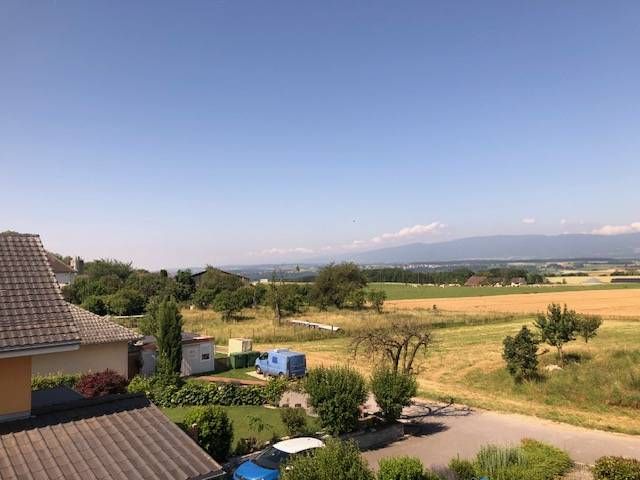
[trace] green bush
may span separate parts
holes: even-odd
[[[289,436],[301,435],[307,431],[306,414],[303,408],[284,408],[280,410],[281,418]]]
[[[52,375],[47,375],[43,376],[37,375],[32,377],[31,382],[31,390],[38,390],[49,389],[63,386],[74,389],[81,375],[73,374],[54,374]]]
[[[475,471],[478,476],[486,476],[493,480],[551,480],[561,477],[571,469],[573,464],[567,453],[555,447],[533,440],[524,439],[519,447],[505,447],[493,445],[488,445],[481,448],[474,462]]]
[[[391,421],[395,421],[400,417],[403,407],[408,406],[417,392],[417,383],[414,376],[397,373],[386,367],[382,367],[375,370],[371,378],[370,385],[371,389],[382,412],[384,418]]]
[[[269,404],[274,406],[278,406],[282,396],[288,389],[288,380],[285,378],[275,377],[270,378],[265,387],[265,396],[266,400]]]
[[[521,447],[525,457],[527,466],[527,471],[522,480],[552,480],[561,476],[571,470],[573,463],[568,454],[562,450],[535,440],[526,439],[522,441]]]
[[[257,438],[253,437],[249,437],[245,438],[240,438],[237,443],[233,453],[238,456],[243,456],[258,450],[259,447]]]
[[[417,458],[405,456],[406,457],[383,458],[379,463],[378,480],[424,480],[425,476],[423,466],[420,460]]]
[[[493,445],[482,446],[476,457],[476,468],[479,474],[487,476],[493,480],[509,480],[513,478],[520,478],[526,464],[526,459],[521,448],[517,447],[505,447]]]
[[[219,461],[223,461],[227,459],[230,451],[233,438],[233,426],[227,414],[222,408],[215,406],[209,406],[191,409],[185,416],[184,421],[184,426],[187,430],[195,433],[195,437],[199,445],[215,459]]]
[[[476,475],[475,468],[472,462],[458,458],[453,458],[449,464],[449,468],[455,475],[456,480],[476,480]]]
[[[145,393],[148,397],[152,386],[152,377],[146,377],[141,375],[137,375],[131,379],[127,388],[128,393]]]
[[[597,460],[593,472],[596,480],[640,480],[640,461],[635,459],[610,456],[605,456]]]
[[[527,327],[523,326],[520,331],[515,337],[507,336],[503,342],[504,348],[502,356],[507,365],[507,370],[517,383],[534,378],[537,373],[538,363],[537,351],[538,347],[538,342]]]
[[[349,432],[356,428],[361,406],[367,398],[367,393],[363,377],[357,372],[347,367],[339,366],[319,367],[310,370],[305,382],[305,389],[309,396],[309,400],[319,417],[321,426],[329,433],[334,435]]]
[[[307,455],[296,456],[289,462],[281,467],[281,480],[287,480],[374,480],[374,475],[361,455],[354,442],[344,442],[334,439],[329,439],[324,448],[319,448]]]

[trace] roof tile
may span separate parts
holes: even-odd
[[[126,395],[73,402],[62,410],[60,406],[37,413],[30,419],[0,424],[0,458],[10,458],[11,462],[0,462],[0,478],[36,477],[48,480],[81,478],[157,480],[171,478],[179,480],[218,478],[223,474],[222,468],[190,438],[143,396]]]
[[[80,339],[78,329],[73,319],[69,308],[62,295],[49,264],[39,236],[9,232],[0,233],[0,351],[19,350],[42,346],[78,343]]]

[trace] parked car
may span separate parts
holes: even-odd
[[[261,452],[255,459],[242,463],[233,475],[233,480],[279,480],[280,476],[280,466],[293,456],[308,452],[314,449],[323,447],[324,443],[319,439],[308,437],[302,437],[279,442]]]
[[[295,352],[288,349],[277,349],[262,353],[256,360],[255,365],[256,372],[268,376],[277,376],[290,378],[295,377],[303,377],[306,373],[306,358],[304,353]]]

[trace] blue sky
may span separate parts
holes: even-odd
[[[281,261],[418,241],[432,242],[473,235],[504,233],[622,232],[640,230],[640,61],[640,1],[560,1],[293,1],[39,1],[5,0],[0,5],[0,228],[40,233],[50,250],[90,257],[118,257],[146,267]]]

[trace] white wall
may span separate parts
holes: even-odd
[[[212,342],[203,342],[199,343],[183,344],[182,355],[182,360],[181,375],[186,376],[207,372],[214,370],[214,350]]]
[[[189,343],[183,344],[182,353],[181,376],[188,376],[206,372],[214,371],[214,356],[215,350],[212,342],[203,342],[201,343]],[[156,366],[156,351],[150,350],[142,350],[142,363],[141,374],[147,376],[154,375]]]

